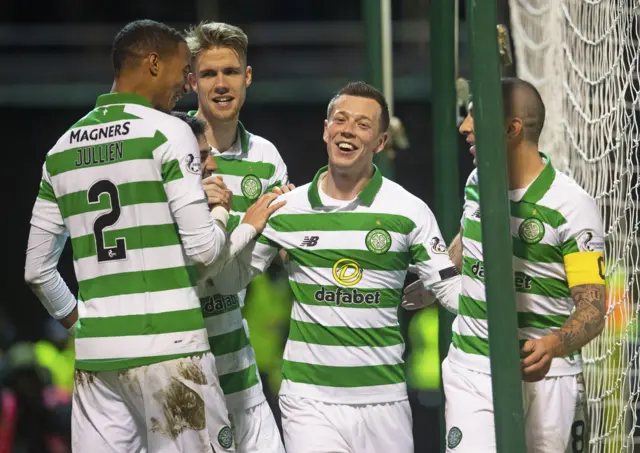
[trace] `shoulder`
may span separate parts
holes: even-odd
[[[579,211],[586,208],[594,208],[597,206],[594,198],[577,183],[574,179],[562,172],[556,170],[555,178],[550,189],[540,202],[562,213]]]
[[[478,170],[476,167],[470,174],[467,179],[465,186],[473,186],[478,185]]]
[[[297,187],[293,190],[279,196],[273,203],[277,203],[283,201],[287,203],[273,215],[277,215],[296,212],[307,211],[311,212],[311,206],[308,197],[308,191],[311,183],[309,183]]]
[[[274,144],[263,137],[247,132],[249,139],[249,153],[258,155],[263,161],[275,164],[283,161],[282,157]]]
[[[156,131],[164,136],[171,144],[183,144],[185,140],[191,140],[195,142],[195,137],[189,125],[182,120],[169,114],[150,107],[133,104],[126,106],[127,111],[137,115],[144,121],[152,124]]]
[[[383,178],[383,183],[377,196],[374,202],[374,207],[378,210],[406,217],[412,220],[417,224],[422,222],[427,218],[432,218],[433,214],[429,206],[420,198],[416,196],[397,183],[386,178]]]

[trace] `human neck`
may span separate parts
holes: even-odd
[[[123,76],[125,75],[115,78],[111,89],[111,93],[130,93],[139,95],[146,98],[153,105],[153,97],[148,84],[137,78],[130,76]]]
[[[196,117],[207,122],[209,126],[205,132],[205,136],[209,144],[214,148],[221,153],[230,149],[237,139],[238,125],[238,116],[228,121],[221,121],[217,119],[212,115],[201,108],[199,108],[196,114]]]
[[[339,200],[351,200],[355,198],[372,178],[374,171],[373,164],[371,163],[358,172],[349,173],[344,171],[341,171],[329,165],[328,171],[322,183],[322,189],[327,196]]]
[[[530,143],[522,143],[508,153],[508,166],[509,190],[515,190],[525,188],[533,182],[544,169],[545,165],[539,153],[538,146]]]

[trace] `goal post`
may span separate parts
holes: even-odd
[[[603,219],[606,244],[607,315],[605,331],[583,349],[585,379],[589,413],[589,437],[581,447],[579,438],[572,439],[579,451],[595,453],[640,453],[640,429],[638,420],[640,385],[639,367],[640,363],[639,311],[640,283],[640,212],[639,208],[640,188],[640,0],[509,0],[512,38],[514,44],[518,77],[533,83],[540,92],[546,107],[546,117],[540,145],[558,169],[567,173],[598,202]]]

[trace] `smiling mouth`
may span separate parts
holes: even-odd
[[[222,96],[214,98],[211,100],[215,103],[225,103],[223,104],[229,103],[234,100],[234,97],[230,96]]]
[[[342,151],[347,152],[355,151],[358,148],[350,142],[346,142],[342,141],[337,143],[338,148]]]

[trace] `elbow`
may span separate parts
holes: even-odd
[[[194,240],[183,241],[185,252],[191,261],[197,265],[208,266],[218,259],[222,252],[226,242],[225,234],[216,224],[214,228],[202,237]]]
[[[30,287],[33,288],[41,285],[44,280],[42,273],[39,270],[29,266],[25,267],[24,278],[25,283]]]

